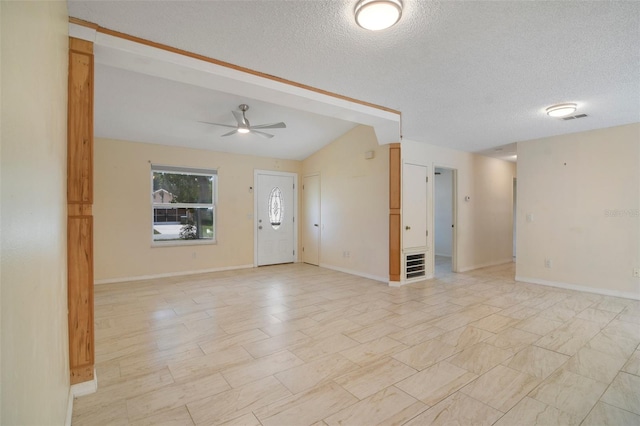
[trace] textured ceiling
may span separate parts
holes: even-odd
[[[401,111],[404,138],[469,151],[491,153],[493,148],[519,141],[640,121],[640,2],[552,2],[490,1],[440,2],[405,0],[402,20],[387,31],[371,32],[362,29],[353,22],[355,0],[271,1],[81,1],[69,0],[69,15],[112,29],[287,79]],[[566,121],[548,118],[544,113],[545,106],[561,102],[576,102],[588,118]]]

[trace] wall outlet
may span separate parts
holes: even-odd
[[[343,251],[343,257],[345,258],[349,258],[350,256],[350,252],[348,251]]]
[[[544,264],[545,268],[552,268],[552,260],[549,258],[545,258]]]
[[[533,222],[534,220],[533,214],[531,213],[527,213],[526,216],[526,222]]]
[[[638,278],[640,278],[640,268],[634,268],[633,273],[633,277]]]

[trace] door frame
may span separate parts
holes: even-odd
[[[436,168],[441,169],[452,170],[452,251],[451,268],[454,273],[458,272],[458,235],[457,231],[458,227],[458,169],[454,166],[438,163],[433,163],[431,176],[432,186],[431,184],[432,196],[432,204],[430,209],[431,213],[431,228],[433,231],[430,237],[432,270],[435,276],[435,189],[435,178]]]
[[[320,264],[321,253],[322,243],[322,213],[321,180],[321,175],[319,171],[315,173],[307,174],[302,177],[303,182],[302,184],[303,186],[302,191],[304,191],[304,182],[305,178],[314,177],[318,177],[319,186],[318,193],[319,216],[318,249],[318,267]],[[306,212],[305,197],[303,193],[302,199],[302,209],[304,213],[304,217],[300,223],[300,226],[302,230],[302,243],[304,246],[305,235],[306,235],[304,231],[305,227],[305,223],[308,219],[306,216]],[[300,261],[304,263],[304,253],[301,253]]]
[[[254,177],[253,196],[254,200],[253,213],[253,225],[254,247],[253,266],[258,268],[258,234],[257,230],[259,225],[258,222],[258,175],[266,175],[292,177],[294,182],[293,195],[293,203],[294,209],[293,216],[294,220],[293,233],[293,245],[295,253],[294,258],[294,263],[299,262],[298,235],[299,222],[298,217],[298,193],[299,189],[298,182],[298,173],[269,170],[264,170],[254,169]]]

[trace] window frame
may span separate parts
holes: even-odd
[[[158,247],[182,246],[197,245],[213,245],[217,244],[217,201],[218,191],[217,187],[218,177],[218,170],[214,169],[174,166],[150,163],[150,193],[151,236],[151,247]],[[187,209],[208,208],[212,208],[212,224],[213,238],[209,239],[187,239],[157,240],[154,238],[155,216],[155,208],[178,209],[183,208]],[[212,186],[212,194],[211,203],[154,203],[154,173],[168,173],[211,177]]]

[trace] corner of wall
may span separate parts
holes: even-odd
[[[389,149],[387,145],[379,145],[373,128],[360,124],[304,160],[302,165],[303,175],[320,173],[321,199],[320,204],[322,228],[320,239],[320,263],[325,267],[388,282],[388,199]],[[371,155],[368,151],[373,151],[373,158],[366,158]],[[301,217],[304,221],[304,208]]]

